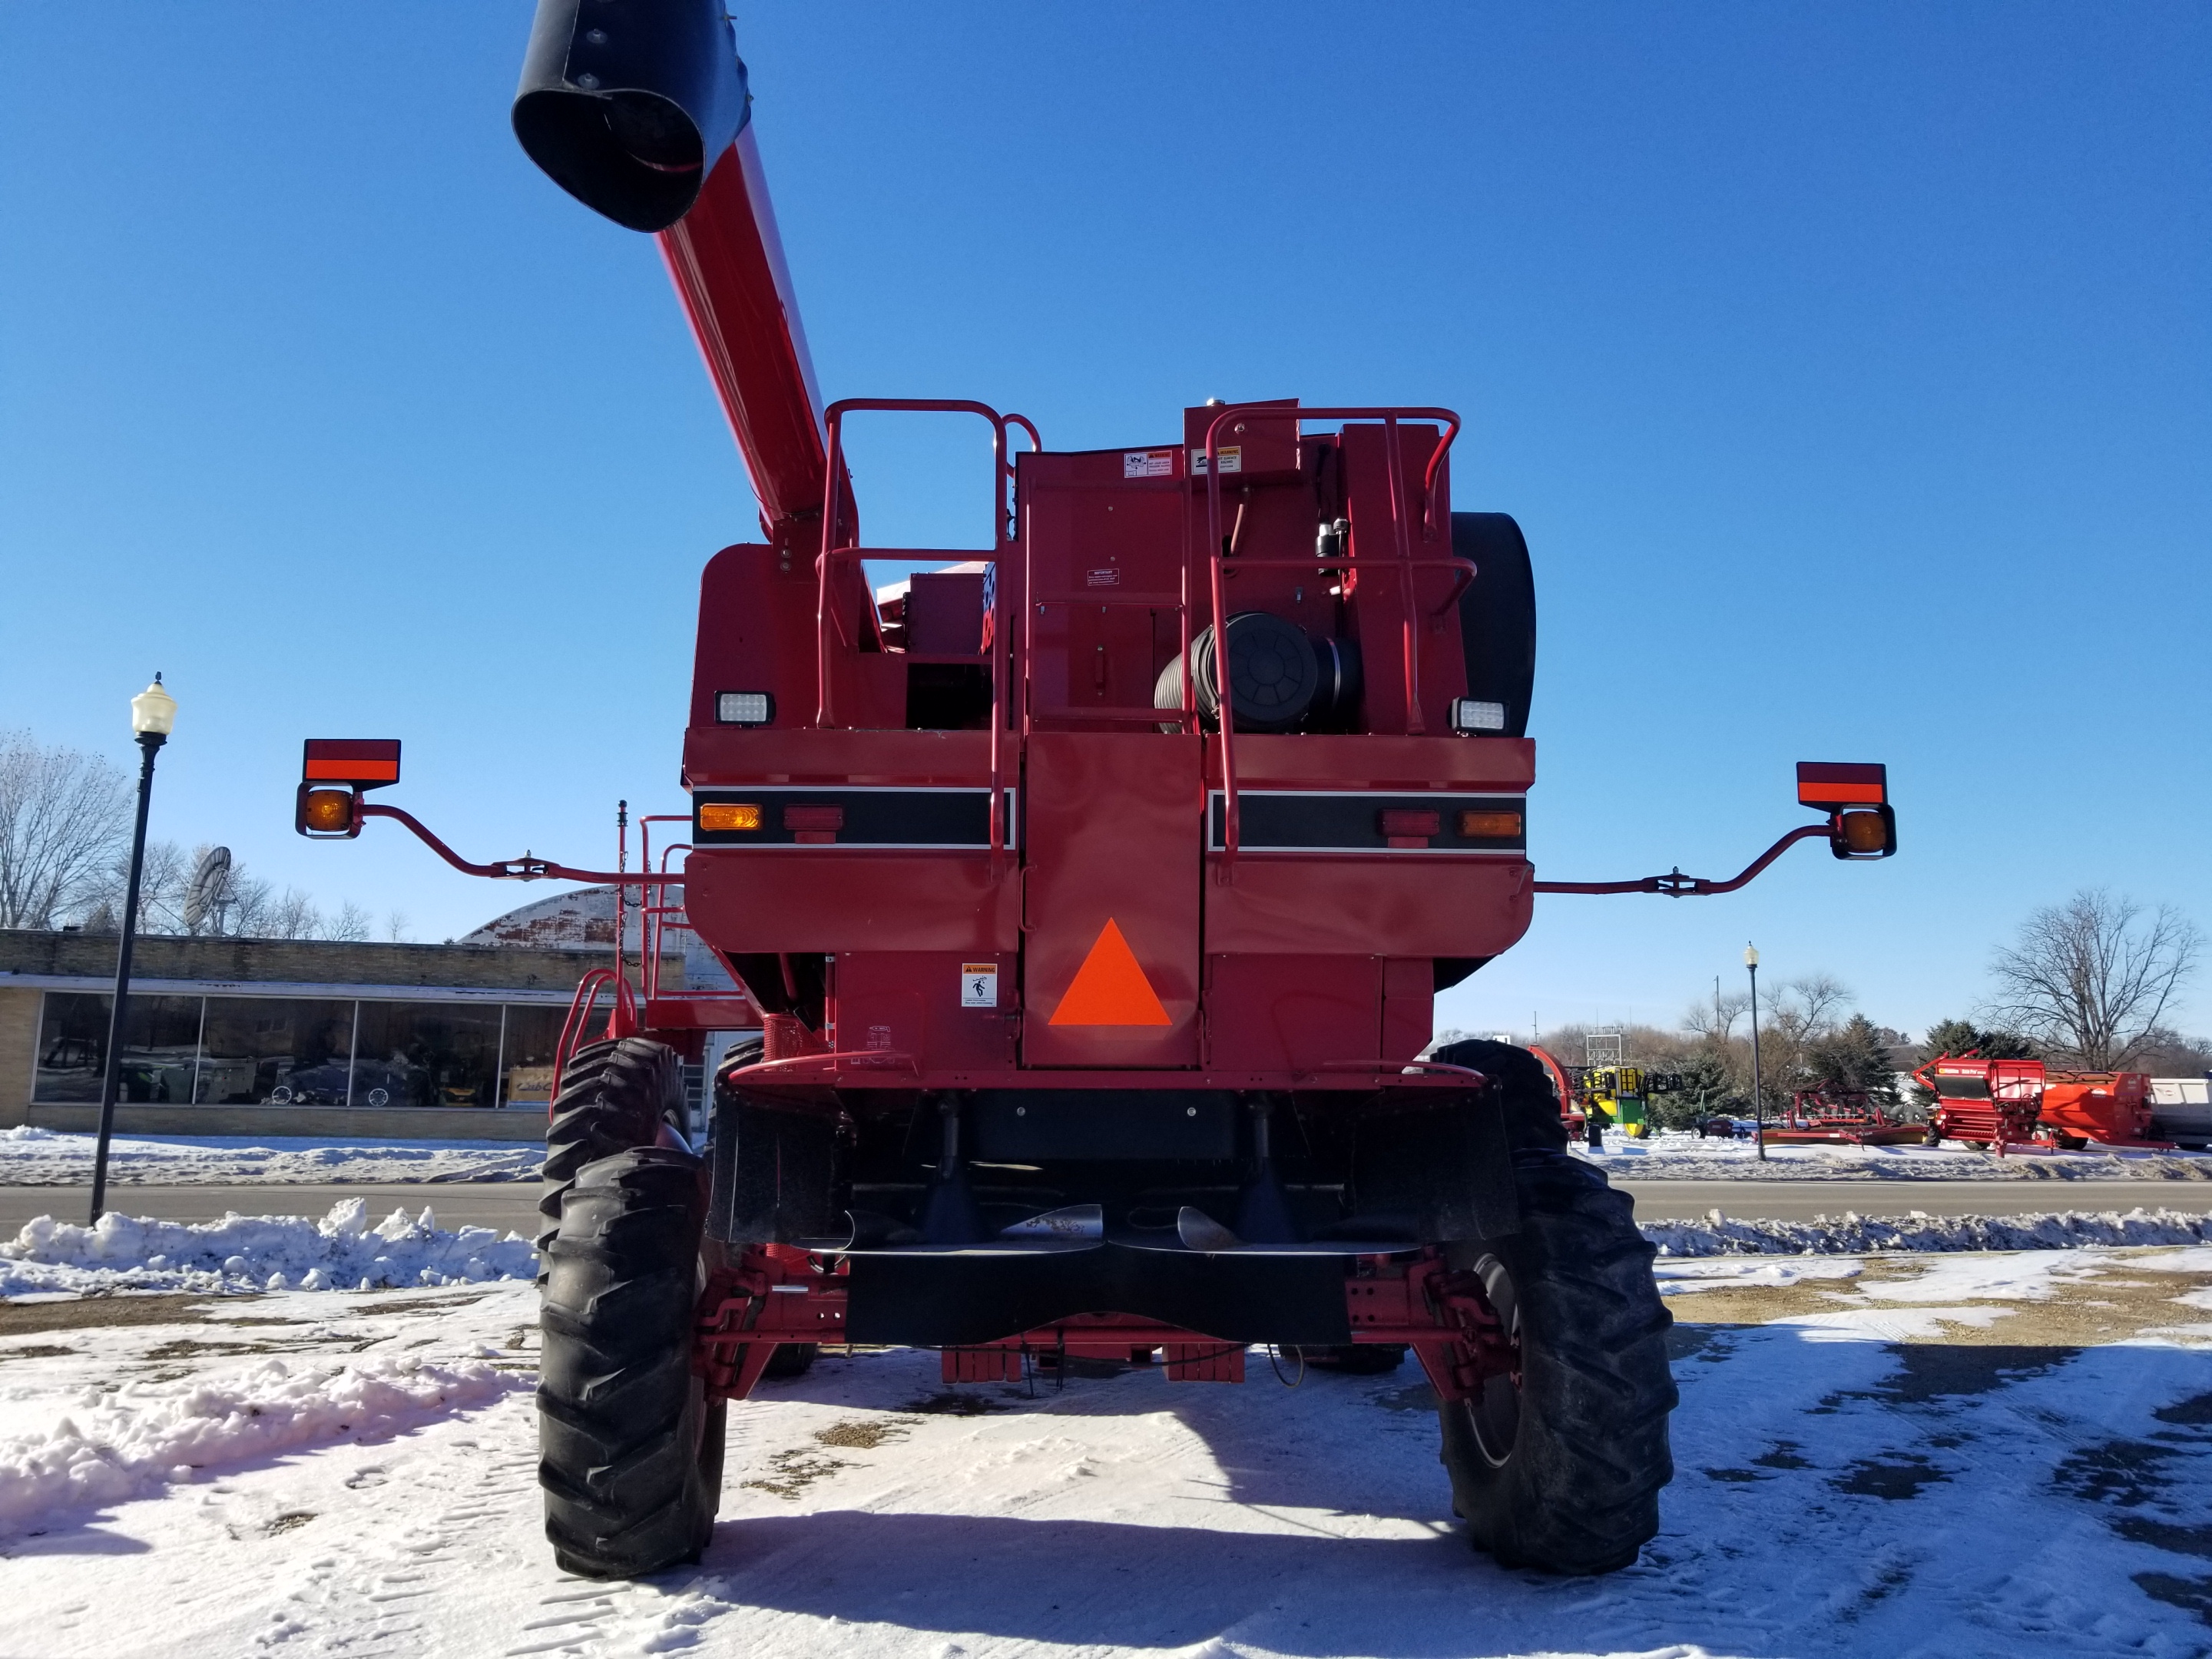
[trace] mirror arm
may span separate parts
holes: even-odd
[[[1835,821],[1832,817],[1826,822],[1802,826],[1784,835],[1735,878],[1723,881],[1685,876],[1677,868],[1667,874],[1611,883],[1534,882],[1532,888],[1534,892],[1599,895],[1655,892],[1670,896],[1709,896],[1735,891],[1757,877],[1795,842],[1813,836],[1831,836]]]
[[[495,879],[557,879],[629,886],[661,886],[683,885],[684,873],[617,872],[580,870],[526,854],[519,859],[491,863],[475,863],[464,860],[412,815],[400,808],[363,802],[356,808],[358,818],[378,817],[391,818],[403,824],[452,866],[465,874]]]

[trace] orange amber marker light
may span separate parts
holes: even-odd
[[[1522,833],[1522,814],[1514,811],[1465,811],[1458,814],[1458,834],[1462,838],[1517,838]]]
[[[701,804],[698,810],[699,828],[703,831],[757,831],[763,825],[763,810],[759,804],[708,802]]]
[[[342,834],[354,827],[355,797],[350,790],[323,788],[307,790],[301,811],[301,824],[309,831],[324,834]]]
[[[1841,816],[1841,828],[1845,846],[1854,854],[1878,854],[1884,850],[1888,838],[1887,829],[1881,815],[1874,811],[1844,811]]]

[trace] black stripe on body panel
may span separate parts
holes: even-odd
[[[1257,791],[1239,789],[1239,851],[1267,851],[1522,854],[1526,849],[1525,796],[1424,793]],[[1425,848],[1391,848],[1382,828],[1382,812],[1398,810],[1434,811],[1439,815],[1440,831]],[[1512,837],[1461,837],[1457,833],[1457,816],[1463,811],[1508,811],[1522,813],[1522,835]],[[1209,850],[1223,849],[1226,811],[1224,796],[1217,790],[1209,796]]]
[[[833,842],[811,842],[807,845],[884,848],[988,850],[990,832],[988,788],[811,787],[769,785],[757,788],[717,788],[694,793],[694,839],[696,846],[799,846],[799,830],[785,827],[782,810],[787,807],[836,807],[844,814]],[[706,830],[698,826],[698,808],[707,804],[757,804],[762,808],[763,825],[758,830]],[[1003,817],[1005,846],[1015,846],[1015,791],[1007,790]]]

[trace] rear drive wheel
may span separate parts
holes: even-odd
[[[656,1144],[663,1122],[681,1130],[684,1110],[680,1065],[673,1048],[646,1038],[629,1037],[581,1045],[570,1057],[557,1082],[548,1124],[539,1212],[542,1218],[537,1243],[542,1257],[560,1224],[562,1199],[585,1165],[627,1150]]]
[[[1497,1239],[1446,1247],[1450,1267],[1475,1273],[1520,1351],[1518,1376],[1491,1377],[1474,1400],[1441,1404],[1442,1458],[1473,1542],[1507,1566],[1593,1574],[1628,1566],[1658,1528],[1658,1492],[1673,1476],[1666,1419],[1676,1401],[1663,1340],[1672,1318],[1660,1300],[1649,1265],[1655,1250],[1636,1230],[1628,1198],[1610,1189],[1602,1174],[1561,1152],[1516,1158],[1521,1231]]]
[[[647,1146],[585,1165],[568,1190],[550,1250],[541,1310],[543,1349],[538,1401],[547,1534],[562,1570],[589,1577],[630,1577],[699,1558],[708,1540],[720,1496],[725,1407],[709,1405],[690,1365],[705,1206],[700,1161],[687,1152]]]

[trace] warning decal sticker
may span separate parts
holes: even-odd
[[[1172,477],[1174,453],[1171,448],[1123,453],[1124,478]]]
[[[998,964],[994,962],[961,963],[960,1006],[964,1008],[995,1009],[998,1006]]]
[[[1172,1023],[1115,921],[1109,918],[1048,1023],[1053,1026],[1167,1026]]]
[[[1217,450],[1221,472],[1224,475],[1241,472],[1241,446],[1221,446]],[[1208,470],[1207,456],[1203,447],[1191,449],[1189,471],[1192,477],[1206,477]]]

